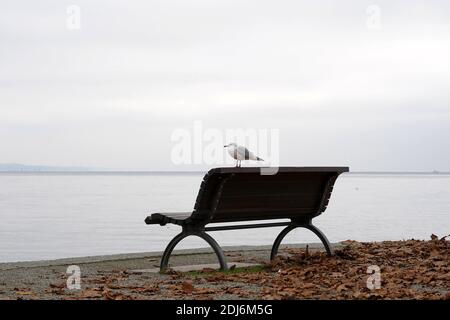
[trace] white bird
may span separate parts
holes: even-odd
[[[241,161],[243,160],[247,160],[264,161],[264,160],[255,155],[245,147],[238,145],[235,143],[230,143],[230,144],[223,146],[228,149],[227,150],[231,157],[233,157],[236,161],[237,159],[236,166],[237,167],[241,167]]]

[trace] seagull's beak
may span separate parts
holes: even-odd
[[[224,145],[224,148],[228,147],[228,145]]]

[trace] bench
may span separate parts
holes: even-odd
[[[317,235],[323,244],[328,255],[333,255],[332,247],[324,234],[312,224],[312,219],[320,215],[327,207],[335,181],[340,174],[349,171],[349,167],[284,167],[276,168],[277,174],[262,174],[266,168],[251,167],[239,168],[212,168],[203,178],[193,211],[187,212],[153,213],[144,220],[146,224],[158,224],[162,226],[168,224],[174,224],[182,227],[182,232],[172,239],[163,253],[160,266],[161,271],[167,269],[170,256],[176,245],[184,238],[193,235],[197,236],[205,240],[212,248],[216,254],[220,263],[221,270],[228,270],[225,256],[220,246],[207,232],[229,230],[269,227],[286,226],[276,238],[271,251],[271,261],[276,255],[282,239],[292,230],[299,227],[307,228]],[[223,225],[222,223],[244,222],[243,221],[263,221],[259,223]],[[290,221],[265,221],[264,220],[287,219]],[[221,223],[220,225],[206,226],[213,223]]]

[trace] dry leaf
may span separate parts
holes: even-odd
[[[95,288],[97,289],[86,289],[81,293],[80,297],[83,298],[100,298],[102,297],[102,293],[101,289]]]
[[[342,284],[338,286],[336,290],[340,293],[341,292],[347,290],[347,286],[346,284]]]
[[[187,282],[183,282],[182,285],[182,290],[187,293],[192,293],[194,289],[194,285],[193,287],[192,283]]]

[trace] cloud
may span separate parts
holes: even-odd
[[[364,127],[385,142],[367,146],[356,142],[347,147],[345,161],[364,170],[389,169],[397,161],[410,162],[409,148],[396,148],[404,131],[388,130],[380,133],[381,124],[396,124],[417,140],[414,148],[429,148],[450,142],[443,134],[437,141],[414,126],[419,123],[441,133],[449,123],[450,43],[450,7],[447,1],[379,1],[381,28],[374,31],[366,27],[368,1],[320,1],[316,3],[285,1],[275,4],[270,1],[141,1],[130,4],[119,1],[78,1],[81,11],[81,29],[77,31],[66,29],[66,4],[45,0],[40,2],[18,1],[6,3],[0,14],[0,114],[2,162],[24,162],[28,159],[38,163],[77,165],[115,166],[144,169],[171,167],[167,159],[170,154],[170,131],[180,127],[190,127],[196,119],[219,128],[242,126],[278,128],[284,132],[283,141],[290,141],[301,135],[308,135],[311,163],[322,161],[324,149],[335,147],[323,132],[334,132],[338,141],[357,141]],[[431,157],[410,166],[413,170],[433,168],[437,160]],[[303,157],[304,153],[289,150],[284,161],[292,163]],[[41,145],[41,152],[36,153],[36,145],[44,141],[56,141],[53,147]],[[154,154],[144,148],[149,140],[161,152]],[[374,153],[384,155],[376,162],[360,155]],[[393,149],[404,150],[399,155],[388,156]],[[442,151],[442,158],[450,161],[450,155]],[[315,143],[323,145],[321,151],[314,148]],[[115,143],[105,143],[106,136]],[[61,159],[61,149],[68,155]],[[127,150],[126,155],[117,150]]]

